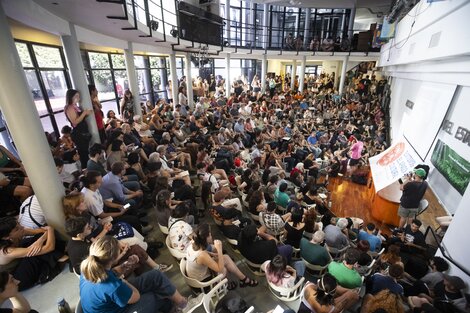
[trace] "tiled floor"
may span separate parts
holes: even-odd
[[[24,292],[32,307],[42,313],[57,312],[57,299],[64,297],[73,308],[78,301],[78,278],[66,268],[60,275],[51,282],[41,286],[37,286]],[[367,221],[370,216],[370,201],[365,192],[366,186],[358,185],[346,180],[331,182],[329,188],[333,199],[332,211],[339,216],[356,216]],[[274,297],[267,288],[265,277],[256,277],[260,284],[255,288],[237,288],[236,292],[249,304],[255,307],[255,312],[268,312],[279,304],[284,308],[291,308],[297,311],[299,300],[288,303],[282,303]],[[177,262],[166,249],[162,249],[161,253],[156,262],[173,263],[173,269],[166,273],[183,295],[190,295],[191,291],[182,278]],[[425,197],[431,202],[430,208],[423,216],[424,225],[432,225],[434,216],[446,215],[444,211],[429,189]],[[240,266],[243,272],[254,277],[242,260],[241,256],[234,251],[228,243],[224,240],[224,247],[226,251]],[[147,239],[152,240],[158,240],[164,242],[164,237],[156,227]],[[223,238],[216,227],[213,227],[214,237],[219,239]],[[212,220],[206,216],[203,220],[213,224]],[[204,312],[202,305],[196,312]],[[387,230],[387,225],[380,225],[382,229]],[[152,211],[149,218],[154,216]]]

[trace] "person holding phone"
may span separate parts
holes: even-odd
[[[405,224],[410,225],[412,220],[419,210],[419,203],[423,198],[427,189],[428,185],[424,179],[427,174],[425,170],[420,168],[414,170],[412,174],[405,176],[405,180],[399,180],[400,188],[403,192],[402,196],[400,200],[400,205],[398,210],[398,214],[400,217],[399,228],[403,228]]]

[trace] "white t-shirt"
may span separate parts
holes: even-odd
[[[219,184],[216,177],[212,174],[208,173],[207,172],[204,176],[203,180],[206,181],[210,181],[212,184],[211,189],[212,193],[215,193],[219,188]]]
[[[190,237],[193,232],[192,226],[183,220],[173,220],[170,216],[168,227],[169,225],[169,234],[168,234],[172,248],[177,249],[183,252],[185,252],[187,248],[191,243]]]
[[[93,191],[89,189],[84,187],[81,191],[84,195],[84,202],[88,211],[94,216],[96,217],[103,213],[104,202],[99,190]]]
[[[20,208],[20,212],[18,220],[19,224],[26,228],[33,229],[37,229],[41,227],[46,225],[46,220],[37,198],[36,195],[32,195],[25,200],[22,204]],[[41,226],[37,225],[33,220],[33,219],[41,225]]]

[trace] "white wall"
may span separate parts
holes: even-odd
[[[379,65],[392,79],[392,90],[390,108],[392,142],[404,132],[407,110],[405,106],[406,100],[419,101],[419,90],[425,85],[430,85],[431,82],[443,85],[458,85],[451,103],[443,103],[448,109],[446,117],[455,124],[451,135],[439,130],[438,135],[422,132],[423,139],[432,136],[433,141],[430,152],[424,162],[432,168],[428,179],[431,187],[446,210],[456,215],[443,240],[447,254],[470,271],[470,250],[466,248],[466,239],[470,237],[470,228],[468,224],[470,217],[470,188],[461,196],[432,165],[430,161],[434,147],[439,138],[466,160],[470,160],[470,146],[456,139],[455,132],[458,126],[470,129],[470,58],[470,34],[468,30],[470,25],[470,1],[459,0],[435,2],[430,4],[423,0],[397,25],[396,39],[382,47]],[[421,108],[420,117],[425,120],[431,118],[433,113],[432,108]],[[451,265],[451,273],[461,277],[470,283],[470,278]],[[414,27],[410,28],[414,20]]]

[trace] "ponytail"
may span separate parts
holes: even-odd
[[[337,282],[336,280],[331,274],[327,273],[318,280],[317,290],[316,295],[316,299],[320,305],[333,305],[334,303],[334,297],[336,292]]]
[[[201,249],[205,249],[207,245],[207,238],[209,237],[210,233],[210,228],[208,224],[207,223],[203,223],[198,226],[195,230],[193,234],[193,238],[194,246],[198,248],[198,250]]]
[[[105,236],[95,241],[90,247],[90,254],[86,259],[82,261],[80,268],[81,272],[87,280],[93,283],[100,283],[108,278],[107,269],[112,262],[117,259],[119,252],[119,245],[118,241],[113,237],[109,236]]]

